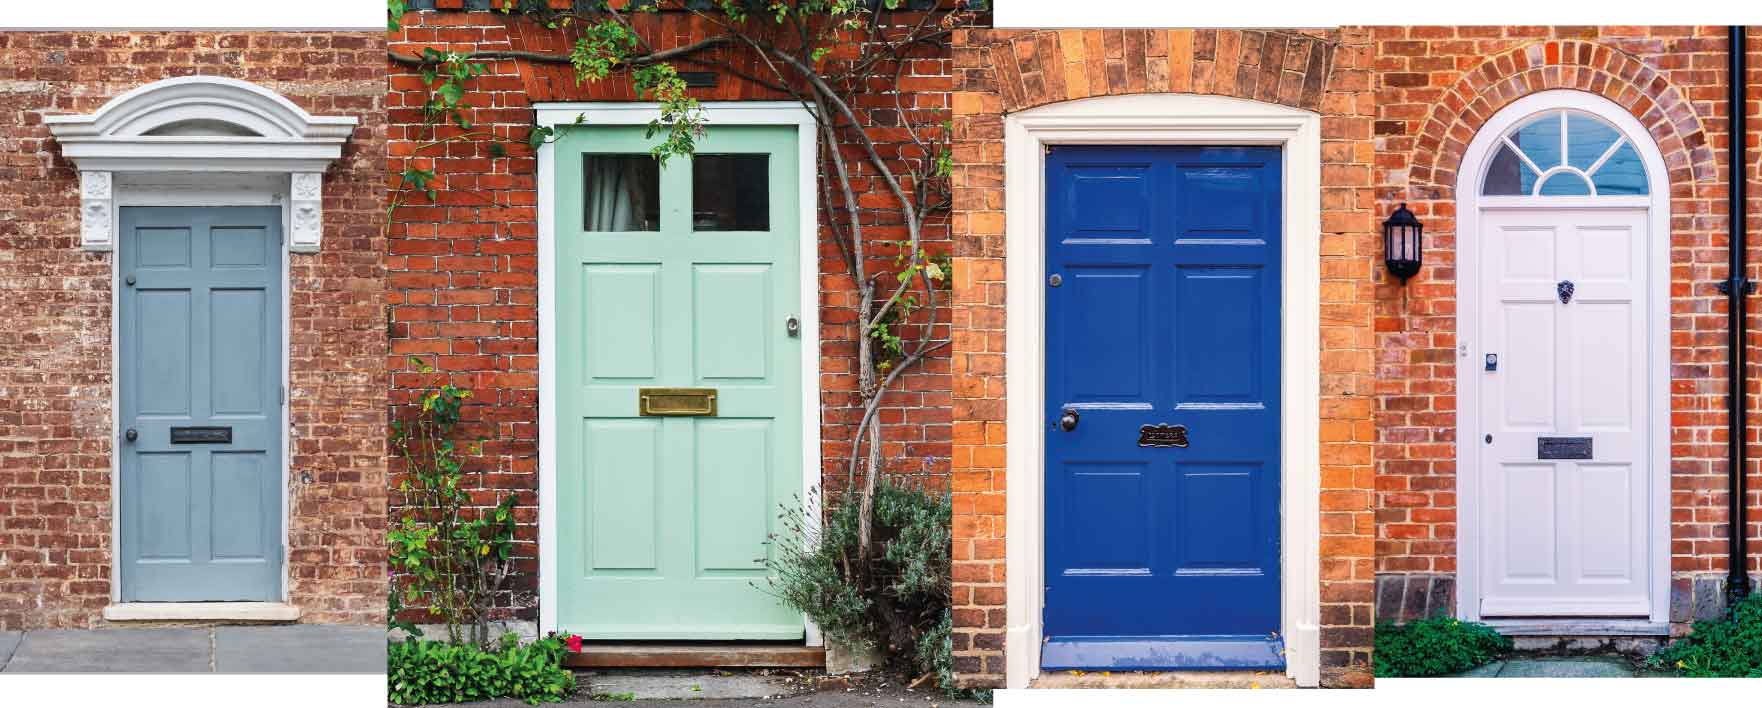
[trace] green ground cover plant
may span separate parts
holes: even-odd
[[[1725,617],[1715,620],[1706,620],[1695,623],[1691,634],[1673,643],[1652,657],[1648,662],[1653,668],[1674,671],[1689,677],[1762,678],[1762,595],[1753,594],[1736,604]]]
[[[1374,669],[1376,678],[1441,676],[1463,672],[1488,663],[1512,650],[1513,642],[1485,624],[1466,622],[1446,616],[1436,616],[1399,625],[1385,622],[1376,625],[1374,640]]]
[[[574,675],[560,664],[566,649],[562,638],[552,636],[524,645],[520,644],[516,635],[507,634],[494,649],[485,650],[474,645],[413,638],[388,643],[387,665],[389,700],[395,704],[410,705],[467,702],[507,697],[525,701],[530,704],[561,701],[575,689]]]

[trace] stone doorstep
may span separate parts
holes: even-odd
[[[113,604],[103,608],[103,619],[113,622],[232,622],[277,623],[296,622],[303,612],[298,606],[285,603],[257,602],[133,602]]]

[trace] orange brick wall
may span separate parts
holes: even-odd
[[[954,50],[956,307],[954,317],[955,656],[961,683],[971,686],[1000,686],[1004,676],[1005,582],[1005,501],[1009,486],[1005,466],[1005,225],[1003,183],[1003,115],[1009,112],[1091,96],[1162,92],[1226,95],[1298,107],[1322,114],[1323,193],[1321,373],[1321,581],[1324,684],[1359,684],[1368,673],[1373,589],[1372,453],[1373,355],[1371,271],[1381,250],[1373,198],[1372,83],[1368,34],[1361,30],[1306,32],[1247,30],[1109,30],[1053,31],[971,30],[957,33]],[[1016,470],[1016,483],[1034,483],[1034,470]]]
[[[250,80],[282,94],[312,114],[355,116],[361,121],[338,160],[325,172],[323,248],[318,254],[290,254],[290,448],[288,571],[291,602],[304,608],[303,622],[378,624],[385,618],[385,351],[383,250],[385,42],[382,32],[0,32],[0,312],[8,329],[0,338],[0,630],[97,626],[112,593],[111,263],[116,254],[80,250],[79,176],[43,123],[45,115],[90,112],[127,90],[158,79],[198,73]]]
[[[1376,213],[1387,213],[1404,200],[1427,227],[1426,267],[1403,288],[1376,268],[1378,573],[1379,616],[1395,618],[1453,610],[1457,544],[1455,445],[1455,182],[1459,161],[1478,128],[1498,109],[1521,96],[1544,89],[1567,88],[1597,93],[1625,106],[1649,131],[1663,153],[1671,181],[1671,524],[1672,620],[1678,624],[1709,612],[1726,568],[1726,299],[1715,288],[1727,275],[1727,192],[1726,29],[1722,27],[1492,27],[1389,27],[1370,30],[1375,52]],[[1762,95],[1762,36],[1750,33],[1750,135],[1757,129],[1756,102]],[[1752,551],[1762,548],[1762,479],[1754,466],[1749,471]],[[1762,223],[1762,196],[1751,169],[1750,231]],[[1746,399],[1753,421],[1760,420],[1755,369]],[[1751,241],[1749,262],[1762,265],[1762,241]],[[1757,366],[1759,336],[1750,335],[1750,363]],[[1762,572],[1762,556],[1751,555],[1750,573]],[[1751,329],[1760,324],[1752,303]],[[1751,137],[1751,160],[1760,156]],[[1758,434],[1750,429],[1753,455]]]

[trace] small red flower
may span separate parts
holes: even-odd
[[[572,634],[565,637],[565,644],[569,651],[575,653],[581,652],[582,648],[582,638],[578,635]]]

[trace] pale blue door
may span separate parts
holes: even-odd
[[[121,210],[118,333],[119,340],[120,578],[123,601],[270,601],[279,599],[281,555],[281,293],[281,227],[278,207],[128,207]]]

